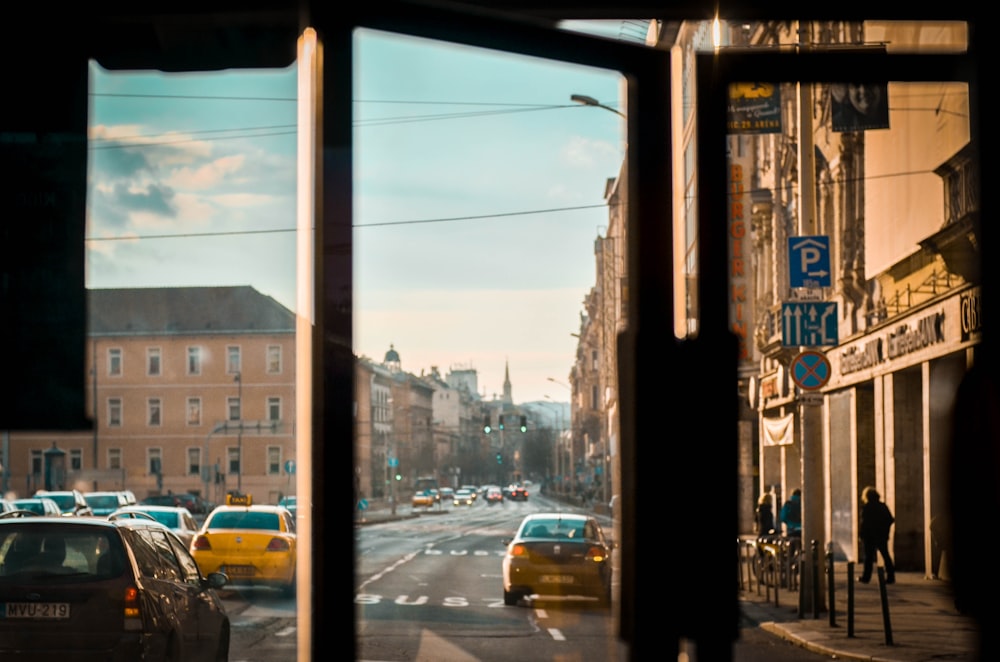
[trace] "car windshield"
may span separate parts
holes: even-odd
[[[53,527],[5,525],[0,528],[0,585],[23,580],[28,575],[34,580],[65,582],[87,581],[119,576],[125,569],[125,557],[120,539],[110,531],[72,528],[63,526]]]
[[[537,519],[526,523],[522,529],[521,538],[540,538],[551,537],[575,539],[584,539],[584,521],[548,520]]]
[[[59,495],[51,494],[46,497],[54,500],[61,510],[65,511],[74,509],[76,505],[75,497],[71,494],[65,495]]]
[[[171,528],[177,528],[178,524],[178,513],[174,511],[143,511],[153,517],[159,522]]]
[[[277,513],[267,512],[239,511],[226,511],[215,513],[208,522],[207,529],[248,529],[271,530],[280,530],[280,519]]]
[[[92,508],[107,509],[117,509],[121,504],[117,496],[111,495],[93,495],[91,496],[86,496],[85,498],[87,502]]]
[[[29,500],[25,501],[16,501],[15,505],[18,509],[31,511],[40,514],[44,514],[45,512],[43,502],[36,500]]]

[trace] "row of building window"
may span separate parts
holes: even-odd
[[[280,446],[268,446],[265,450],[267,456],[266,469],[267,475],[280,475],[282,466],[282,450]],[[203,448],[191,447],[187,449],[187,476],[201,476]],[[162,449],[158,447],[146,448],[146,471],[151,475],[159,474],[162,468]],[[226,466],[219,469],[231,474],[240,473],[240,448],[229,446],[226,450]],[[107,469],[112,470],[123,470],[122,448],[107,449]],[[73,471],[81,471],[83,466],[83,449],[71,449],[67,452],[68,470]],[[43,450],[32,450],[30,457],[30,474],[39,475],[43,470]]]
[[[123,348],[108,348],[107,361],[107,376],[122,376],[124,368],[124,357]],[[282,354],[280,345],[270,345],[266,347],[265,369],[268,374],[280,374],[282,370]],[[146,376],[158,376],[162,374],[162,349],[158,347],[149,347],[146,351]],[[187,367],[186,371],[188,375],[201,375],[204,348],[198,346],[187,347]],[[241,348],[237,346],[227,346],[227,374],[237,374],[241,372]]]
[[[107,402],[107,426],[114,428],[123,426],[123,402],[121,397],[108,397]],[[146,417],[146,425],[152,427],[160,426],[163,418],[163,400],[158,397],[147,398]],[[186,425],[191,426],[200,426],[202,422],[202,399],[198,397],[189,397],[186,401]],[[266,400],[266,415],[264,420],[274,423],[281,421],[282,406],[281,396],[269,396]],[[227,397],[225,417],[227,421],[242,421],[242,403],[240,397]]]

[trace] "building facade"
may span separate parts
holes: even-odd
[[[295,362],[294,313],[250,287],[186,287],[90,290],[88,303],[87,402],[93,429],[79,432],[12,432],[4,450],[4,492],[28,495],[39,489],[132,490],[138,498],[173,491],[194,493],[219,504],[230,489],[252,494],[258,501],[274,503],[283,495],[295,493]]]

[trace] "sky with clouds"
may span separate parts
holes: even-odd
[[[355,129],[355,352],[379,360],[394,345],[409,373],[468,366],[478,371],[480,392],[488,397],[502,392],[505,367],[509,366],[515,401],[568,399],[568,392],[548,378],[566,384],[575,356],[583,300],[595,281],[594,241],[604,233],[608,215],[603,196],[606,182],[617,175],[624,155],[624,126],[616,113],[570,102],[570,94],[590,95],[609,107],[619,107],[620,76],[607,72],[362,30],[356,38]],[[103,71],[96,63],[91,70],[91,148],[87,261],[89,288],[249,284],[294,310],[295,292],[296,69],[178,74]]]

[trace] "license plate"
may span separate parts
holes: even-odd
[[[249,577],[255,575],[255,568],[252,566],[246,566],[241,565],[237,566],[224,566],[221,570],[226,574],[235,577]]]
[[[70,615],[70,603],[36,603],[10,602],[0,605],[0,617],[11,619],[68,619]]]
[[[575,579],[572,575],[542,575],[539,579],[540,583],[553,584],[570,584],[574,583]]]

